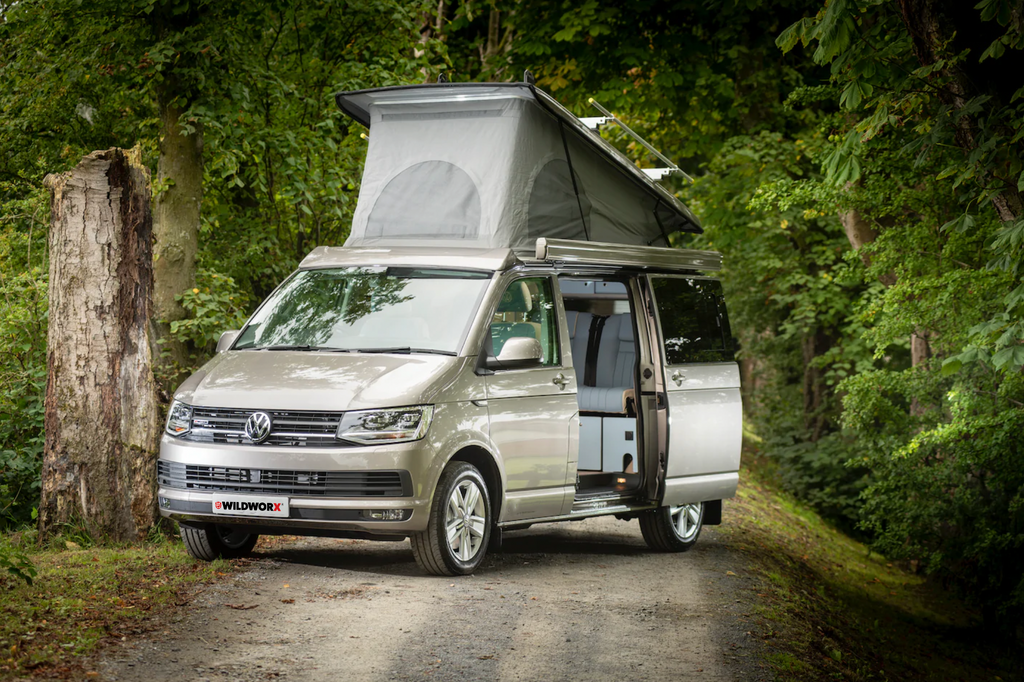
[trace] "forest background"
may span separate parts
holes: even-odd
[[[332,102],[336,91],[436,80],[444,72],[451,81],[519,81],[528,67],[540,85],[579,115],[593,115],[588,97],[605,105],[697,179],[671,187],[702,219],[706,234],[678,240],[677,246],[719,249],[743,377],[745,413],[753,443],[772,464],[779,484],[882,553],[928,572],[980,608],[989,622],[1010,631],[1024,620],[1024,170],[1020,155],[1024,124],[1024,4],[1019,0],[757,0],[399,1],[0,0],[0,528],[9,532],[33,523],[38,506],[46,373],[48,200],[42,177],[71,168],[90,150],[138,146],[153,174],[156,298],[164,352],[160,374],[165,400],[182,374],[211,356],[219,332],[235,328],[314,245],[343,243],[357,195],[366,142]],[[603,134],[643,165],[655,165],[634,142],[607,127]]]

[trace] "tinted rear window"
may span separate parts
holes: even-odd
[[[663,334],[666,364],[671,365],[690,363],[734,361],[734,347],[721,285],[718,280],[678,277],[661,277],[651,276],[652,282]]]

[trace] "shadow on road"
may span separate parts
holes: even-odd
[[[582,529],[578,531],[556,528],[515,531],[505,534],[502,549],[497,552],[490,552],[484,563],[477,571],[478,576],[496,570],[505,570],[526,560],[533,564],[544,564],[546,559],[554,561],[559,557],[578,556],[625,558],[642,556],[650,553],[642,539],[625,534],[599,535]],[[408,542],[342,541],[327,539],[301,538],[293,541],[276,541],[269,547],[260,547],[253,556],[258,559],[271,559],[288,563],[399,576],[422,576],[422,572],[415,563]]]

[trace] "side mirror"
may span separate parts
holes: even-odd
[[[240,332],[240,330],[232,330],[223,332],[218,341],[215,352],[220,353],[230,348],[236,339]]]
[[[539,341],[533,338],[523,337],[512,337],[505,342],[501,351],[496,358],[489,358],[486,365],[490,369],[523,369],[539,365],[543,355],[543,349]]]

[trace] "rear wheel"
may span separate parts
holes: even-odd
[[[689,550],[696,542],[701,531],[704,513],[704,502],[674,506],[666,506],[641,514],[639,518],[642,535],[650,548],[656,551],[669,552],[681,552]]]
[[[436,575],[463,575],[472,573],[480,564],[486,554],[491,534],[490,501],[486,483],[478,470],[471,464],[464,462],[453,462],[445,470],[438,481],[426,530],[413,535],[410,539],[416,561],[425,572]]]
[[[211,561],[221,558],[231,559],[247,556],[255,546],[258,540],[258,535],[236,531],[226,527],[213,524],[205,524],[201,526],[195,526],[180,524],[180,533],[188,554],[194,558],[205,561]]]

